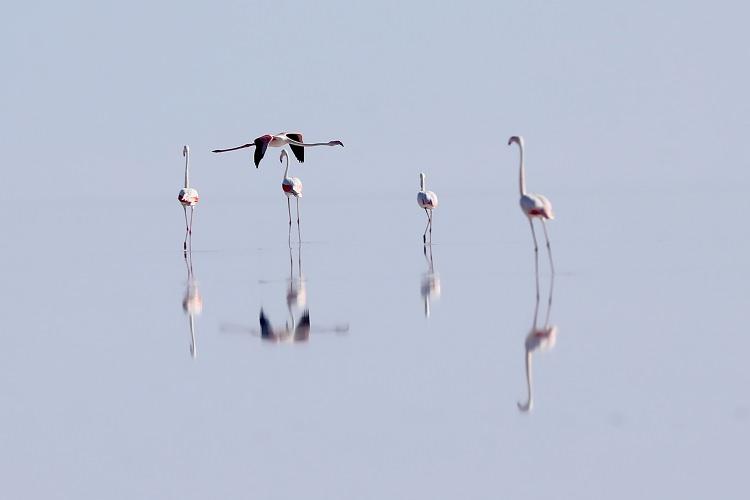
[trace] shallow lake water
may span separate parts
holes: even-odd
[[[528,225],[512,198],[503,202],[443,186],[430,247],[422,244],[425,217],[411,194],[325,197],[309,193],[302,201],[301,244],[294,229],[289,243],[285,202],[281,193],[246,202],[202,200],[195,213],[191,274],[182,251],[183,211],[172,199],[135,199],[129,207],[94,199],[78,200],[52,211],[33,201],[5,203],[0,389],[0,439],[4,489],[17,498],[549,498],[634,498],[649,484],[648,497],[738,497],[750,431],[748,338],[744,333],[747,305],[745,257],[750,249],[730,219],[714,219],[698,201],[667,225],[648,211],[654,193],[643,189],[606,194],[562,189],[554,193],[557,218],[549,226],[556,269],[551,311],[546,321],[550,279],[546,250],[540,247],[541,296],[537,330],[555,336],[528,341],[536,307],[532,243]],[[533,403],[526,412],[526,345],[530,348]],[[276,331],[276,339],[261,338],[260,308]],[[309,309],[309,335],[293,335],[305,311]],[[660,192],[661,203],[678,194]]]

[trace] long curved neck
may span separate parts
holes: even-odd
[[[527,399],[526,403],[517,403],[519,410],[526,412],[530,411],[533,405],[532,386],[531,363],[531,357],[532,355],[530,350],[526,351],[525,367],[526,371],[527,391]]]
[[[425,191],[425,186],[426,182],[425,181],[425,177],[423,173],[421,176],[420,174],[420,191]]]
[[[189,149],[186,145],[183,150],[183,154],[185,157],[185,167],[184,186],[186,189],[189,188]]]
[[[522,196],[526,194],[525,179],[524,156],[524,151],[522,143],[518,143],[520,152],[520,156],[519,179],[519,185],[520,195]]]
[[[317,146],[326,145],[324,146],[328,146],[332,145],[328,142],[316,143],[305,143],[296,141],[290,138],[288,138],[288,143],[294,145],[304,147]]]
[[[286,164],[284,174],[284,178],[287,178],[288,172],[289,162],[288,157],[286,154],[284,157]],[[291,257],[291,252],[290,254],[290,259]]]

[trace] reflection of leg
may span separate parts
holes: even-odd
[[[183,247],[184,252],[187,252],[187,241],[189,229],[188,219],[187,216],[186,207],[183,205],[184,214],[185,218],[185,223],[186,227],[185,238],[184,242]]]
[[[427,231],[430,225],[430,218],[428,210],[426,208],[424,209],[428,219],[427,220],[427,224],[425,228],[425,230],[423,234],[423,243],[426,243],[426,237]]]
[[[534,244],[535,268],[536,293],[536,300],[539,301],[539,274],[538,251],[538,246],[534,228],[533,223],[531,218],[529,218],[530,225],[532,233]]]

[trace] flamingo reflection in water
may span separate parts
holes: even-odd
[[[189,316],[189,325],[191,341],[190,346],[190,353],[192,358],[196,358],[197,354],[195,331],[195,317],[201,314],[203,307],[203,300],[198,288],[198,284],[194,275],[192,259],[192,253],[188,252],[184,257],[185,263],[187,270],[187,280],[186,287],[182,303],[183,310]]]
[[[441,294],[441,284],[439,275],[435,271],[431,243],[428,245],[423,245],[423,253],[427,262],[428,267],[427,271],[422,278],[420,291],[424,304],[424,313],[426,318],[429,318],[431,313],[431,301],[439,298]]]
[[[341,335],[349,333],[349,323],[338,324],[328,328],[312,328],[310,322],[310,314],[307,305],[307,294],[306,283],[301,268],[301,243],[297,242],[296,246],[297,252],[297,273],[295,277],[293,252],[291,243],[289,249],[290,275],[286,295],[286,300],[289,319],[285,321],[284,325],[273,327],[262,306],[259,315],[259,329],[251,328],[239,325],[232,325],[228,324],[221,327],[222,331],[230,331],[247,332],[260,337],[264,341],[272,343],[303,343],[308,341],[311,333],[333,333]]]
[[[527,387],[527,399],[525,403],[517,402],[517,406],[521,412],[528,412],[532,410],[533,405],[532,372],[532,356],[535,351],[546,351],[554,347],[557,339],[558,326],[550,324],[550,314],[552,303],[554,284],[554,276],[553,274],[550,284],[549,294],[547,306],[547,310],[543,326],[538,326],[538,315],[540,304],[540,300],[538,294],[536,298],[533,321],[532,327],[525,340],[525,368]]]

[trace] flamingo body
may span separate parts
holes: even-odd
[[[420,207],[426,209],[432,210],[438,206],[438,200],[437,196],[434,192],[430,191],[419,191],[417,195],[417,202]]]
[[[298,177],[284,177],[282,181],[282,189],[284,193],[287,197],[293,196],[298,198],[302,197],[302,191],[303,187],[302,182]]]
[[[179,192],[178,196],[178,200],[183,206],[188,207],[193,207],[197,205],[200,198],[197,190],[193,188],[182,188]]]
[[[530,218],[540,218],[550,220],[555,219],[550,201],[542,195],[529,193],[521,196],[520,201],[520,205],[523,212]]]

